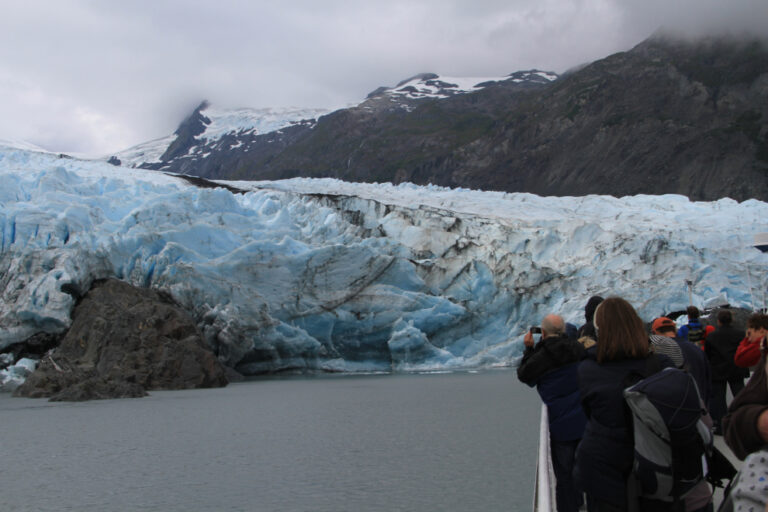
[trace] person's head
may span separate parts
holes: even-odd
[[[700,314],[699,309],[695,306],[688,306],[686,311],[689,321],[696,320],[699,318]]]
[[[646,357],[649,352],[649,341],[642,321],[631,304],[619,297],[609,297],[600,304],[595,312],[594,323],[598,332],[597,349],[597,363],[608,361],[627,358],[639,358]]]
[[[730,310],[722,310],[718,312],[717,319],[718,324],[722,326],[727,326],[731,325],[733,319],[732,314]]]
[[[755,313],[748,318],[747,323],[747,329],[746,333],[749,340],[754,342],[763,339],[768,333],[768,315],[760,313]]]
[[[542,334],[542,338],[563,336],[565,333],[565,323],[562,317],[554,314],[551,314],[544,317],[541,324]]]
[[[588,323],[593,321],[594,313],[599,304],[604,300],[602,296],[591,296],[585,307],[585,318]]]
[[[651,330],[653,334],[670,337],[675,337],[677,330],[676,325],[674,321],[667,317],[659,317],[653,321]]]

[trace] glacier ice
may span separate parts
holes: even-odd
[[[4,369],[0,370],[0,391],[12,391],[22,384],[26,379],[37,367],[38,361],[28,358],[21,358],[20,360]],[[2,356],[10,356],[10,354],[2,354]],[[4,363],[10,362],[8,361],[1,361]]]
[[[222,188],[198,188],[175,176],[0,146],[0,294],[0,350],[39,332],[55,333],[67,329],[76,297],[88,290],[93,280],[110,277],[165,290],[195,318],[206,340],[222,362],[248,374],[294,369],[341,371],[398,371],[472,368],[512,364],[522,351],[521,333],[548,312],[558,312],[575,325],[582,323],[583,307],[589,295],[621,295],[633,303],[645,319],[688,305],[687,280],[692,280],[695,304],[722,295],[734,306],[761,306],[766,286],[765,269],[768,257],[751,247],[753,234],[767,230],[768,204],[757,201],[698,203],[673,195],[660,196],[559,198],[405,185],[346,183],[329,179],[230,183],[248,192],[236,195]]]

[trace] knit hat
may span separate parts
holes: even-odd
[[[670,327],[676,330],[676,325],[674,321],[667,317],[659,317],[654,320],[652,324],[652,331],[655,332],[662,328],[666,327]]]
[[[651,335],[650,338],[651,347],[654,353],[661,354],[669,357],[677,368],[682,368],[684,361],[684,357],[681,349],[677,342],[668,337],[659,335]]]

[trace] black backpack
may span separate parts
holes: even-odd
[[[650,356],[646,376],[624,390],[625,400],[631,412],[634,441],[634,453],[633,472],[629,483],[639,499],[662,501],[681,511],[684,507],[684,497],[706,477],[706,468],[703,459],[711,456],[713,441],[711,431],[701,419],[706,413],[695,380],[686,371],[675,368],[668,368],[652,373],[654,367],[660,366],[655,356]]]
[[[688,333],[687,337],[688,341],[694,343],[699,346],[701,346],[705,338],[705,330],[704,326],[700,324],[695,328],[689,325]]]

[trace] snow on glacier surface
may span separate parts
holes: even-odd
[[[754,234],[767,230],[768,204],[757,201],[692,202],[681,196],[660,196],[559,198],[410,185],[354,184],[328,179],[230,183],[247,191],[236,195],[222,188],[203,189],[166,174],[0,147],[0,294],[0,349],[40,332],[61,332],[69,326],[76,295],[86,292],[94,279],[113,277],[138,285],[164,289],[193,316],[210,346],[224,363],[250,374],[291,369],[346,371],[407,371],[512,365],[522,352],[521,333],[548,312],[557,312],[576,325],[582,324],[583,306],[590,295],[620,295],[630,300],[645,320],[688,305],[687,279],[693,281],[694,304],[722,294],[733,306],[763,306],[767,257],[751,247]]]

